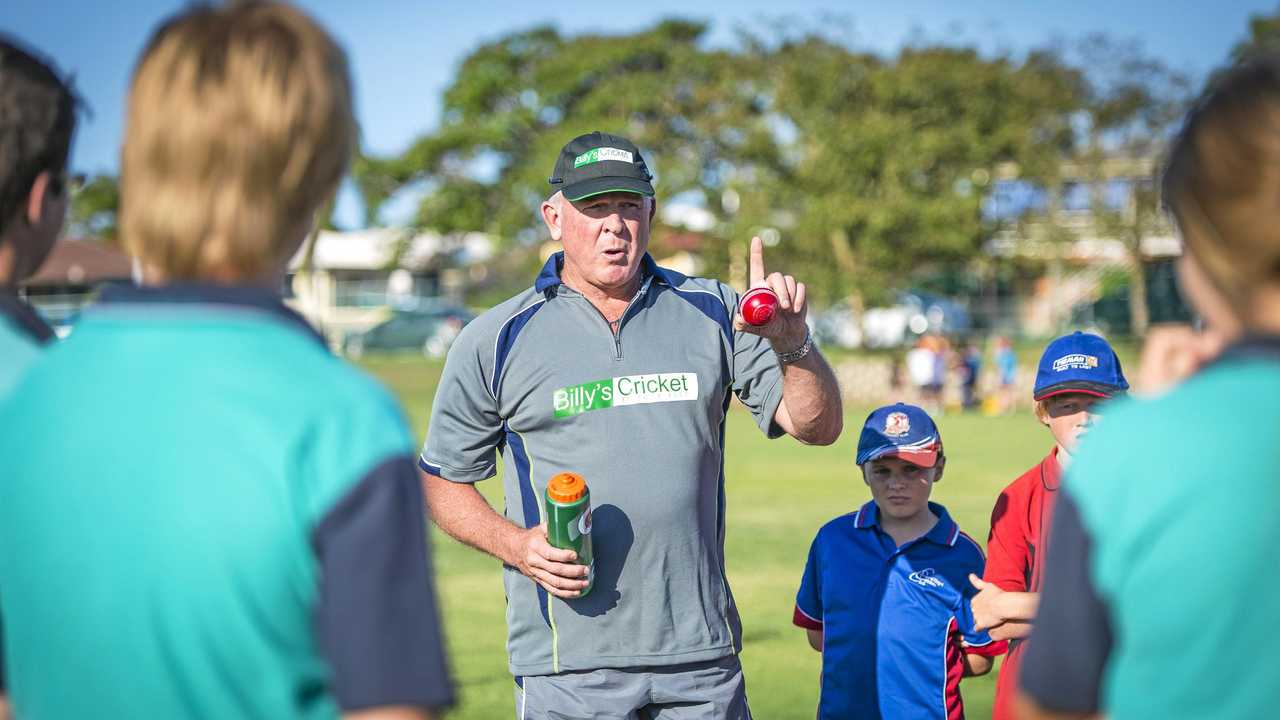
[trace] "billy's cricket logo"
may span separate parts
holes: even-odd
[[[684,372],[625,376],[599,380],[554,390],[552,400],[555,418],[569,417],[585,412],[613,407],[654,403],[696,400],[698,396],[698,379],[695,373]]]
[[[1061,372],[1072,369],[1081,370],[1087,370],[1099,367],[1099,359],[1095,356],[1075,353],[1060,357],[1053,362],[1053,370],[1056,372]]]
[[[600,147],[588,151],[576,157],[574,163],[575,168],[594,163],[608,160],[628,163],[632,163],[634,159],[633,154],[628,151],[610,147]]]

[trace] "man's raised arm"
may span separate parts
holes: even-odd
[[[771,289],[778,298],[778,306],[772,319],[763,326],[748,325],[738,312],[734,312],[734,329],[761,336],[769,341],[779,360],[783,378],[782,398],[773,420],[787,434],[806,444],[830,445],[839,437],[843,427],[842,404],[839,388],[833,371],[813,342],[806,323],[807,306],[806,286],[791,276],[776,272],[766,274],[763,256],[763,242],[757,237],[751,240],[749,268],[750,289],[764,287]]]

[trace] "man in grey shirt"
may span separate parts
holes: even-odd
[[[624,138],[596,132],[575,138],[560,152],[551,181],[556,193],[540,207],[544,222],[564,250],[551,256],[532,287],[469,323],[451,349],[436,397],[420,465],[434,521],[452,537],[499,558],[505,566],[510,671],[515,675],[518,718],[750,718],[740,666],[741,628],[724,567],[725,484],[723,470],[725,416],[735,394],[771,438],[785,433],[809,444],[831,444],[842,430],[841,404],[835,377],[807,334],[804,284],[777,272],[766,275],[760,239],[751,244],[751,287],[771,287],[780,300],[776,315],[766,326],[747,326],[736,312],[737,296],[729,286],[658,267],[646,252],[655,205],[651,177],[637,147]],[[580,597],[588,568],[573,563],[575,555],[548,545],[542,506],[546,482],[565,470],[585,476],[591,492],[596,576],[591,593]],[[496,453],[504,455],[505,518],[490,507],[472,484],[496,474]]]

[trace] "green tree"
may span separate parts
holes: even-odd
[[[664,199],[689,190],[714,195],[726,164],[770,149],[770,137],[758,107],[755,73],[744,71],[745,58],[727,52],[706,50],[700,45],[707,28],[698,23],[671,20],[633,35],[562,37],[556,30],[544,27],[510,35],[478,48],[466,59],[445,95],[441,124],[397,157],[360,159],[355,173],[371,223],[386,198],[410,186],[426,189],[414,223],[445,234],[479,230],[493,234],[503,242],[528,245],[540,236],[537,206],[552,191],[546,180],[559,148],[574,135],[597,129],[626,135],[647,151]]]
[[[984,58],[971,49],[913,46],[888,59],[849,51],[843,45],[813,36],[780,45],[768,62],[776,95],[773,108],[796,127],[795,139],[783,149],[785,181],[776,193],[792,204],[796,221],[789,243],[826,295],[875,299],[916,272],[973,259],[991,228],[982,218],[981,203],[996,164],[1015,163],[1028,178],[1052,176],[1062,149],[1070,143],[1069,113],[1078,101],[1079,74],[1045,54],[1034,53],[1019,63],[1004,57]]]
[[[712,275],[742,265],[741,250],[754,233],[766,237],[779,264],[808,279],[818,299],[881,294],[917,271],[968,262],[992,228],[982,218],[981,204],[996,165],[1014,162],[1028,178],[1050,177],[1072,140],[1071,113],[1079,107],[1084,85],[1079,72],[1045,52],[1018,59],[985,57],[967,48],[913,47],[887,58],[855,51],[823,31],[800,29],[775,40],[744,31],[735,50],[707,48],[703,24],[672,20],[630,35],[565,37],[545,26],[510,35],[476,49],[463,63],[445,95],[440,125],[398,156],[360,158],[355,171],[371,223],[387,198],[410,187],[423,193],[414,224],[446,234],[477,230],[491,233],[511,248],[530,247],[543,235],[535,209],[550,190],[546,178],[558,149],[572,136],[595,129],[625,134],[648,152],[662,200],[696,198],[718,221],[702,249]]]
[[[1231,62],[1238,63],[1260,53],[1280,51],[1280,13],[1273,14],[1255,14],[1250,17],[1247,37],[1238,42],[1231,51],[1229,57]]]
[[[68,215],[69,229],[73,235],[99,238],[113,243],[117,241],[117,220],[120,204],[120,195],[117,179],[112,175],[97,175],[88,180],[84,185],[73,192],[71,205]]]
[[[1133,43],[1122,43],[1104,36],[1091,36],[1079,48],[1081,66],[1090,68],[1079,118],[1082,138],[1069,158],[1080,170],[1079,176],[1091,186],[1094,227],[1100,236],[1121,240],[1128,256],[1130,333],[1143,337],[1149,326],[1149,314],[1143,240],[1169,231],[1168,221],[1161,209],[1156,173],[1166,145],[1190,102],[1190,80],[1159,60],[1149,56]],[[1128,200],[1115,207],[1102,198],[1105,183],[1116,178],[1128,181]]]

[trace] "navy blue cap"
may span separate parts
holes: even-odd
[[[934,467],[942,450],[941,436],[935,423],[924,409],[903,402],[878,408],[866,418],[859,440],[856,461],[859,466],[881,457],[894,456],[923,467]]]
[[[1039,362],[1034,389],[1034,399],[1038,401],[1051,396],[1071,392],[1077,392],[1102,397],[1110,397],[1128,390],[1129,385],[1125,378],[1118,357],[1106,340],[1099,336],[1078,331],[1068,335],[1057,338],[1047,346]]]

